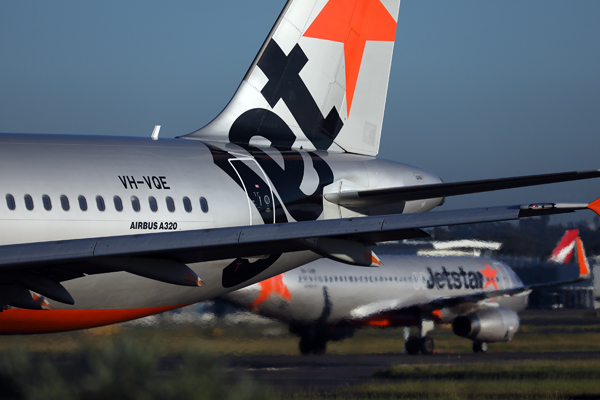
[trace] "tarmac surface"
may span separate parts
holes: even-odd
[[[226,357],[222,359],[227,367],[227,378],[235,382],[243,376],[247,376],[260,383],[285,390],[295,390],[300,389],[321,391],[371,382],[385,382],[385,380],[373,378],[375,371],[397,365],[467,364],[472,363],[498,363],[519,360],[540,359],[561,360],[576,359],[578,360],[600,358],[600,352],[580,352],[513,353],[461,354],[435,354],[431,355],[381,354],[291,356],[248,356]]]
[[[381,382],[385,380],[373,378],[374,372],[396,365],[460,364],[479,363],[498,363],[519,360],[571,360],[596,359],[600,358],[600,351],[583,351],[579,352],[517,352],[489,353],[484,354],[466,353],[455,354],[445,353],[428,355],[384,354],[327,355],[293,356],[226,356],[221,359],[227,367],[228,379],[235,381],[243,376],[247,376],[260,383],[286,390],[304,389],[325,390],[371,382]],[[582,316],[580,312],[572,310],[526,310],[520,314],[523,323],[541,328],[537,333],[553,333],[556,326],[571,326],[576,328],[587,326],[586,332],[595,332],[591,325],[600,326],[600,319],[596,315]],[[528,334],[519,331],[518,335]]]

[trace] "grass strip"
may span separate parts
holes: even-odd
[[[409,380],[508,380],[512,381],[527,380],[596,380],[600,380],[600,360],[562,360],[558,362],[554,360],[524,360],[520,361],[502,362],[493,364],[489,363],[485,364],[481,363],[466,365],[451,364],[447,365],[405,365],[395,366],[377,371],[373,376],[377,378]]]

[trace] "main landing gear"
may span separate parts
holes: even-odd
[[[473,341],[473,352],[476,353],[483,353],[487,352],[488,348],[488,344],[485,342]]]
[[[433,353],[434,349],[434,341],[431,337],[427,336],[421,338],[417,336],[410,336],[405,344],[405,348],[408,354],[412,355],[416,355],[420,352],[426,355]]]
[[[305,334],[300,337],[299,346],[300,354],[305,355],[314,354],[321,355],[326,353],[327,340],[325,338],[315,335]]]
[[[414,335],[409,337],[405,342],[405,349],[407,353],[411,355],[415,355],[420,352],[425,355],[433,354],[434,350],[434,340],[426,334],[430,331],[434,329],[434,322],[430,320],[421,320],[419,332],[418,336]]]

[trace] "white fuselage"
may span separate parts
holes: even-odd
[[[511,288],[522,288],[523,284],[509,266],[491,259],[476,257],[438,257],[386,255],[380,256],[383,266],[376,268],[344,266],[327,259],[321,259],[273,278],[221,296],[223,300],[263,315],[291,324],[333,324],[368,325],[372,322],[381,322],[383,317],[387,319],[385,326],[412,325],[418,323],[419,312],[429,313],[437,310],[435,317],[441,322],[451,322],[455,316],[467,313],[482,305],[463,301],[452,307],[443,306],[443,299],[466,297],[471,294]],[[520,312],[527,305],[527,295],[501,296],[490,300]],[[495,276],[490,278],[485,275],[491,270]]]
[[[339,153],[294,151],[293,158],[273,148],[264,149],[265,156],[257,160],[243,148],[232,144],[209,146],[195,140],[94,137],[47,135],[0,135],[0,186],[2,190],[0,205],[0,245],[4,245],[187,230],[194,230],[266,223],[265,211],[276,215],[276,223],[292,221],[367,215],[378,210],[349,210],[322,200],[323,187],[343,187],[342,183],[353,187],[376,188],[441,182],[437,176],[408,165],[378,160],[372,157]],[[75,299],[74,306],[48,300],[53,309],[128,309],[181,306],[217,296],[310,262],[320,257],[309,251],[283,254],[266,270],[242,284],[225,288],[221,282],[223,269],[233,260],[204,262],[188,265],[205,283],[200,287],[181,287],[123,272],[99,271],[95,274],[63,279],[62,283]],[[399,203],[395,212],[427,211],[439,204],[441,199]],[[269,187],[254,191],[258,181],[242,176],[243,186],[234,179],[242,162]],[[76,270],[76,266],[64,265],[65,270]],[[298,177],[295,181],[289,177],[292,172]],[[259,201],[270,203],[266,209]],[[226,172],[233,163],[234,168]]]

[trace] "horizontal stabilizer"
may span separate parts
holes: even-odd
[[[368,206],[397,202],[419,200],[433,198],[438,198],[516,188],[594,178],[600,177],[600,170],[593,170],[589,171],[568,172],[505,178],[447,183],[409,186],[335,193],[328,193],[324,195],[325,199],[332,203],[347,207]]]

